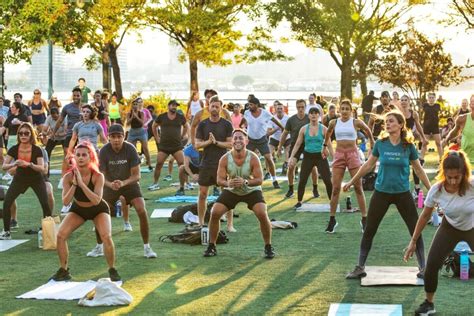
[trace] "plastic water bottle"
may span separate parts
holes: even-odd
[[[38,246],[39,248],[43,248],[43,237],[42,230],[39,230],[38,233]]]
[[[351,198],[349,195],[346,199],[346,208],[347,210],[351,210],[352,209],[352,205]]]
[[[423,208],[424,204],[423,197],[423,192],[420,188],[418,195],[418,199],[417,203],[418,208]]]
[[[470,266],[469,259],[469,254],[467,251],[463,251],[460,255],[460,279],[463,280],[469,280],[469,270]]]
[[[115,205],[115,213],[116,217],[122,217],[122,208],[121,210],[122,205],[120,200],[118,200]]]
[[[207,226],[203,226],[201,229],[201,239],[202,245],[208,245],[209,243],[209,230]]]
[[[438,214],[438,209],[436,209],[432,214],[432,224],[434,227],[438,227],[440,224],[440,222]]]

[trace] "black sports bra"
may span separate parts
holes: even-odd
[[[84,191],[78,186],[77,185],[74,195],[75,200],[82,202],[90,202],[89,198],[85,195]],[[87,186],[91,191],[94,191],[94,185],[92,182],[92,180],[93,174],[91,174],[89,182]]]

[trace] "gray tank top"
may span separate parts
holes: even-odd
[[[241,177],[247,180],[252,179],[251,173],[250,162],[252,155],[251,151],[247,150],[247,154],[245,158],[244,163],[240,166],[237,165],[234,160],[232,154],[232,150],[226,153],[228,162],[227,166],[228,178],[231,179],[237,177]],[[225,188],[234,194],[241,195],[246,195],[254,191],[261,190],[261,186],[248,186],[244,184],[241,188]]]

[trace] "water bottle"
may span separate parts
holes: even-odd
[[[209,230],[207,226],[203,226],[201,229],[201,241],[202,245],[208,245],[209,243]]]
[[[432,224],[434,227],[438,227],[440,224],[439,216],[438,213],[438,209],[436,209],[432,214]]]
[[[469,271],[470,265],[469,258],[469,254],[467,251],[463,251],[460,255],[460,279],[463,280],[469,280]]]
[[[346,199],[346,208],[347,210],[351,210],[352,209],[352,205],[351,198],[349,195]]]
[[[42,230],[39,230],[38,233],[38,246],[39,248],[43,248],[43,237]]]
[[[423,192],[420,188],[418,195],[417,205],[418,203],[418,208],[423,208],[424,204],[423,197]]]
[[[120,200],[118,200],[115,205],[115,213],[116,217],[122,217],[122,211],[121,209],[122,205]]]

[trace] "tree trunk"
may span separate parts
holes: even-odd
[[[111,89],[111,76],[109,64],[110,64],[110,57],[109,52],[110,54],[110,49],[109,45],[105,45],[102,50],[102,71],[103,85],[103,89],[107,89],[109,92]]]
[[[111,49],[109,54],[110,60],[112,67],[115,86],[115,91],[117,95],[117,99],[120,100],[124,99],[123,98],[123,94],[121,80],[120,68],[117,57],[117,49],[114,45],[110,45]]]
[[[341,99],[347,98],[351,100],[352,100],[352,65],[353,67],[351,58],[345,57],[342,58],[341,75],[341,81],[340,79],[341,85],[340,89],[341,95]]]
[[[367,81],[367,66],[363,64],[360,64],[359,71],[359,79],[362,96],[363,99],[368,94]]]
[[[194,93],[192,92],[195,91],[199,91],[198,80],[198,69],[197,60],[191,60],[189,61],[190,77],[190,94]]]

